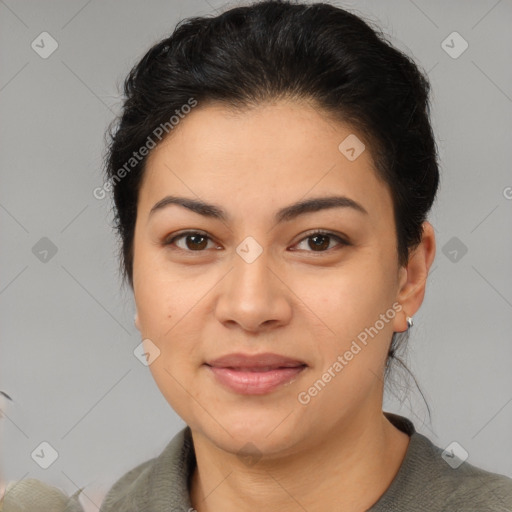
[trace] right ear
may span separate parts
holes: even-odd
[[[139,331],[139,333],[141,329],[140,327],[140,323],[138,315],[138,312],[136,312],[134,316],[134,322],[136,327]]]

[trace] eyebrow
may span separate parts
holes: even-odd
[[[328,196],[299,201],[281,209],[275,215],[275,220],[277,224],[285,221],[290,221],[302,215],[328,209],[337,208],[349,208],[362,214],[368,215],[367,211],[362,205],[350,198],[345,196]],[[230,216],[219,206],[195,199],[177,196],[166,196],[155,204],[150,211],[148,217],[151,217],[154,213],[171,205],[178,205],[203,216],[220,220],[226,222],[230,220]]]

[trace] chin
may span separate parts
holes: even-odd
[[[295,444],[300,442],[300,432],[299,427],[290,414],[287,419],[282,408],[280,414],[265,414],[262,410],[243,413],[239,411],[231,414],[227,412],[219,415],[222,419],[220,425],[209,417],[203,418],[204,422],[197,424],[195,428],[219,448],[231,453],[240,454],[246,451],[269,456],[281,454],[287,451]],[[192,430],[195,426],[191,425]]]

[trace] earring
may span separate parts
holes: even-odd
[[[408,325],[408,329],[412,327],[414,325],[413,320],[413,318],[408,316],[407,315],[406,320]]]

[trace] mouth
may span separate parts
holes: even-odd
[[[246,355],[242,354],[231,354],[205,363],[206,368],[213,374],[216,381],[225,387],[238,394],[251,395],[261,395],[269,393],[282,386],[289,384],[295,380],[298,375],[309,366],[304,362],[275,354]]]

